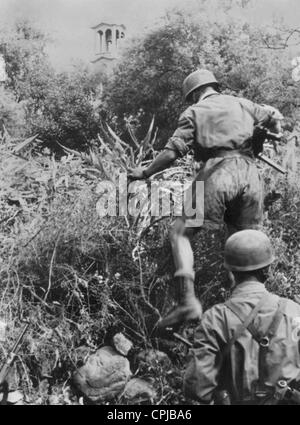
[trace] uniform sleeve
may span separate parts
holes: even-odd
[[[176,151],[179,155],[181,157],[185,156],[188,153],[192,146],[194,141],[195,127],[192,113],[190,109],[187,109],[180,117],[178,122],[178,126],[173,135],[169,140],[165,147],[167,149]]]
[[[196,332],[195,339],[195,348],[190,351],[190,359],[185,373],[183,389],[186,397],[204,403],[211,403],[214,393],[218,385],[218,377],[222,363],[222,359],[221,352],[225,345],[224,326],[224,320],[220,309],[216,306],[204,314],[200,325]]]
[[[240,99],[240,102],[242,106],[252,117],[254,121],[254,125],[265,124],[269,124],[273,119],[273,115],[272,111],[264,106],[255,103],[249,100],[245,99]]]

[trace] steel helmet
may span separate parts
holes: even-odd
[[[270,240],[267,235],[266,235],[260,231],[254,230],[245,230],[233,234],[227,241],[225,245],[224,265],[227,270],[234,271],[249,271],[258,270],[268,266],[275,260]]]
[[[210,84],[219,84],[215,77],[213,73],[208,70],[204,69],[198,69],[187,76],[183,83],[183,94],[186,101],[188,101],[190,96],[193,91],[202,86],[204,86]]]

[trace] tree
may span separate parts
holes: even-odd
[[[17,102],[14,95],[11,91],[0,86],[0,134],[2,133],[4,125],[9,134],[15,137],[21,136],[24,134],[25,118],[25,106],[23,102]]]
[[[156,123],[160,131],[160,139],[164,141],[170,136],[176,125],[179,114],[186,106],[182,101],[181,86],[184,78],[197,67],[206,67],[213,71],[221,82],[223,90],[229,93],[247,97],[258,102],[269,103],[280,108],[285,114],[290,114],[294,104],[298,104],[300,99],[299,87],[292,82],[286,51],[265,48],[262,37],[262,30],[243,22],[229,20],[215,20],[203,14],[195,16],[183,15],[180,11],[167,15],[164,23],[159,27],[154,29],[141,38],[135,40],[125,53],[106,90],[108,110],[115,114],[119,128],[124,130],[124,120],[138,116],[142,133],[148,124],[152,115],[156,115]],[[264,30],[265,39],[278,39],[279,35]]]
[[[57,141],[67,146],[75,148],[82,149],[97,136],[99,120],[94,110],[94,102],[99,84],[99,76],[91,74],[85,66],[76,66],[69,72],[57,73],[51,65],[46,51],[46,47],[49,40],[45,34],[29,22],[23,21],[16,23],[14,27],[0,33],[0,52],[4,56],[8,78],[5,87],[9,95],[10,107],[14,99],[16,109],[20,109],[21,104],[25,107],[26,117],[26,123],[23,122],[24,133],[33,134],[38,133],[40,138],[52,149],[57,149]],[[11,107],[3,119],[8,123],[8,113],[12,116]],[[0,106],[0,113],[4,108]]]
[[[45,81],[45,77],[49,77],[53,75],[54,71],[49,62],[45,49],[48,42],[49,41],[45,34],[28,21],[18,21],[11,28],[7,28],[1,31],[0,36],[0,50],[4,57],[6,64],[6,70],[9,77],[5,86],[15,93],[18,101],[27,100],[31,98],[38,99],[42,94]]]
[[[39,133],[41,138],[53,149],[58,147],[56,141],[64,145],[72,148],[81,149],[90,144],[97,136],[99,129],[99,119],[94,109],[94,101],[96,97],[99,84],[98,80],[84,67],[79,66],[73,69],[70,73],[64,72],[53,75],[47,83],[43,98],[34,104],[39,106],[38,112],[30,116],[30,126],[33,133]]]

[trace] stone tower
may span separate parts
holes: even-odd
[[[92,62],[97,68],[109,72],[112,68],[115,62],[118,57],[123,44],[125,38],[126,28],[124,25],[112,24],[101,22],[101,23],[91,28],[94,32],[95,36],[94,53],[94,58]]]

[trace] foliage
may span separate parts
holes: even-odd
[[[24,134],[25,118],[25,107],[24,102],[17,102],[15,97],[13,93],[8,89],[3,88],[5,87],[0,87],[0,127],[3,132],[3,124],[9,134],[13,132],[15,136],[21,136]]]
[[[40,136],[52,150],[57,149],[56,142],[63,142],[67,147],[83,149],[96,137],[99,130],[99,119],[94,107],[94,103],[98,95],[98,82],[90,72],[84,67],[79,66],[73,69],[71,73],[62,73],[51,75],[43,89],[43,95],[36,99],[32,100],[36,113],[32,112],[29,116],[28,122],[30,130],[34,133],[39,133]]]
[[[7,343],[11,344],[19,326],[19,318],[30,318],[32,325],[18,363],[19,375],[28,401],[37,404],[75,404],[79,402],[69,388],[71,371],[80,363],[79,348],[84,344],[90,352],[100,345],[109,344],[113,334],[122,331],[134,342],[136,354],[141,349],[158,347],[168,353],[173,363],[170,368],[162,370],[159,365],[134,370],[142,377],[160,376],[160,381],[155,380],[161,403],[174,404],[183,402],[180,390],[181,375],[186,356],[185,347],[151,337],[157,319],[170,307],[172,288],[170,284],[172,273],[170,248],[167,241],[169,218],[145,222],[142,217],[132,220],[120,217],[100,218],[96,208],[98,196],[97,188],[99,179],[116,179],[124,166],[138,164],[150,155],[154,155],[151,126],[141,148],[129,148],[108,126],[99,137],[99,144],[86,153],[78,153],[65,148],[67,154],[59,160],[35,152],[35,145],[41,143],[35,136],[17,145],[13,138],[1,144],[1,219],[0,272],[1,318],[10,324],[10,337]],[[273,238],[279,260],[272,269],[271,289],[282,295],[292,297],[299,295],[299,232],[297,232],[299,219],[297,176],[286,181],[263,166],[262,170],[269,191],[276,189],[280,197],[269,209],[266,229]],[[222,265],[222,239],[203,234],[194,241],[197,273],[197,292],[206,308],[226,298],[226,277]],[[190,163],[179,163],[184,180],[187,176],[185,169]],[[53,384],[48,388],[44,376],[53,376]],[[167,178],[178,175],[170,169]],[[131,360],[133,369],[135,360],[133,356]]]
[[[5,60],[6,66],[6,71],[8,75],[8,80],[6,84],[9,89],[13,91],[18,101],[24,100],[28,101],[32,98],[37,98],[42,95],[45,80],[53,74],[53,70],[45,53],[45,49],[48,39],[44,33],[31,23],[26,21],[17,21],[13,27],[3,28],[0,34],[0,48]]]
[[[6,98],[8,106],[12,101],[8,97],[14,98],[16,114],[22,106],[26,114],[26,125],[19,119],[16,123],[19,127],[23,125],[23,135],[39,133],[40,137],[51,150],[57,150],[57,142],[63,141],[68,146],[84,149],[89,142],[96,138],[99,126],[99,118],[96,112],[95,102],[99,101],[100,91],[99,80],[101,76],[91,73],[84,65],[77,65],[69,72],[56,72],[51,65],[45,47],[49,41],[45,34],[30,23],[25,21],[16,23],[15,27],[0,33],[0,49],[3,53],[6,64],[8,79],[5,85],[7,91]],[[10,133],[16,134],[16,128],[10,125]],[[4,113],[3,120],[6,125],[7,118]]]
[[[205,12],[191,16],[178,12],[169,14],[162,24],[146,33],[142,38],[135,39],[126,52],[106,90],[108,108],[110,112],[116,114],[120,128],[124,131],[124,121],[138,116],[143,132],[152,114],[156,115],[156,123],[160,130],[159,138],[163,139],[169,136],[176,126],[179,113],[184,107],[182,100],[181,86],[185,77],[197,67],[207,67],[215,72],[225,92],[247,97],[255,101],[268,103],[278,107],[284,114],[289,114],[299,105],[299,86],[293,84],[288,57],[285,52],[266,48],[262,40],[280,38],[281,34],[274,35],[269,29],[259,29],[248,23],[228,19],[219,20],[209,17]]]
[[[168,16],[164,24],[135,42],[126,54],[111,82],[107,82],[107,110],[102,107],[98,76],[91,76],[85,68],[77,68],[70,73],[55,73],[49,66],[44,50],[45,37],[26,23],[18,27],[16,32],[1,34],[1,43],[8,65],[9,82],[1,89],[0,116],[6,128],[0,135],[0,318],[9,324],[8,340],[0,346],[0,361],[4,359],[24,318],[31,320],[31,327],[17,360],[17,376],[30,404],[81,404],[70,388],[72,371],[82,362],[81,350],[94,351],[97,347],[111,343],[111,336],[121,331],[135,343],[130,359],[134,375],[153,380],[159,396],[156,404],[179,404],[184,402],[181,390],[182,374],[188,354],[182,344],[155,339],[153,330],[157,321],[170,307],[173,299],[171,250],[167,238],[171,217],[154,219],[147,208],[143,217],[100,217],[97,210],[99,182],[108,181],[116,183],[121,173],[131,167],[146,163],[156,156],[155,142],[174,127],[182,103],[180,85],[185,75],[197,65],[211,67],[223,82],[228,92],[244,95],[258,101],[271,103],[289,113],[293,111],[299,99],[299,89],[291,83],[286,66],[272,50],[261,49],[261,33],[255,29],[242,23],[208,21],[205,16],[192,18],[179,14]],[[267,206],[265,230],[272,238],[278,259],[271,269],[270,289],[281,295],[296,299],[299,295],[299,234],[299,151],[280,147],[279,157],[288,167],[291,156],[294,164],[286,179],[260,164],[270,201]],[[224,234],[213,235],[203,232],[193,241],[196,258],[196,290],[205,309],[227,298],[226,276],[222,264]],[[185,181],[192,176],[191,157],[177,162],[174,167],[153,177],[147,185],[160,183],[162,179]],[[136,355],[140,350],[158,348],[169,354],[172,364],[164,367],[159,364],[136,366]],[[10,136],[9,130],[21,136],[24,109],[26,113],[26,131],[35,135],[22,141]],[[122,127],[125,117],[126,141],[113,131]],[[114,125],[108,126],[100,123],[99,109]],[[264,37],[273,42],[278,36],[265,32]],[[62,155],[56,158],[53,153],[57,145]],[[186,329],[187,337],[191,337],[192,329]],[[114,402],[123,403],[122,397]]]

